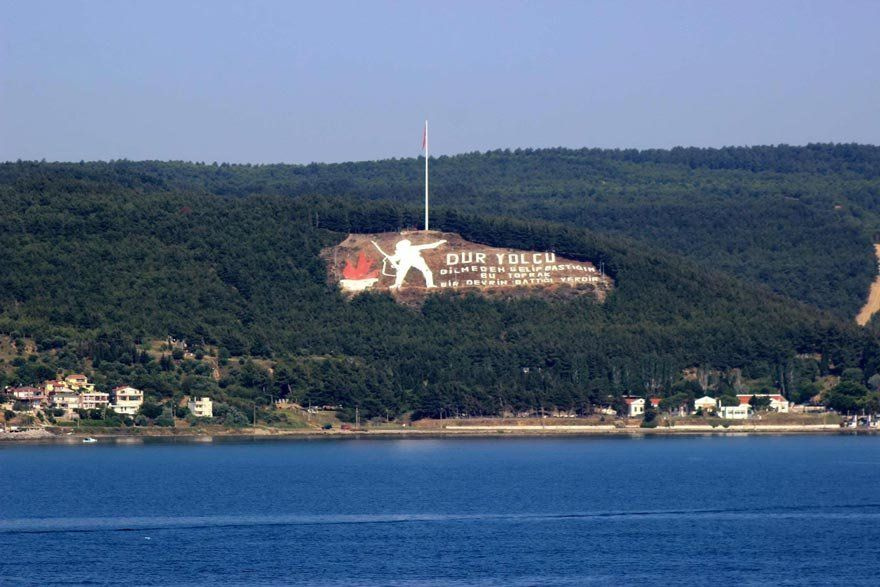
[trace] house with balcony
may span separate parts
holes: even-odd
[[[64,383],[71,389],[78,391],[93,392],[94,390],[94,384],[89,382],[88,378],[83,374],[72,374],[64,378]]]
[[[117,413],[123,415],[133,416],[137,414],[144,401],[144,396],[143,391],[129,386],[118,386],[113,389],[113,403],[109,406]]]
[[[57,408],[65,410],[68,414],[83,407],[80,400],[80,394],[73,390],[65,387],[59,387],[48,393],[52,405]]]
[[[70,389],[66,383],[62,380],[55,379],[57,380],[51,380],[45,381],[42,385],[46,393],[50,395],[57,390]]]
[[[84,391],[80,393],[80,403],[82,409],[103,409],[109,406],[109,394],[92,390],[93,391]]]
[[[189,411],[198,418],[209,418],[213,417],[213,407],[212,400],[208,397],[202,397],[200,398],[193,398],[189,401],[188,406]]]
[[[47,397],[44,389],[30,386],[15,387],[11,391],[15,400],[24,404],[30,409],[38,408],[47,404]]]

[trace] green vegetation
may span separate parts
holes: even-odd
[[[534,220],[541,219],[636,238],[649,246],[682,255],[711,268],[766,285],[777,292],[852,317],[864,301],[876,264],[870,244],[880,232],[880,146],[815,144],[803,147],[679,148],[670,150],[534,149],[503,150],[437,158],[432,164],[432,189],[434,205],[464,212]],[[0,165],[0,183],[21,192],[36,192],[49,185],[73,195],[97,191],[110,192],[213,194],[224,196],[280,195],[297,197],[336,196],[351,201],[417,202],[422,168],[413,158],[357,163],[296,165],[231,165],[116,161],[111,163],[51,164],[24,163]],[[406,220],[411,227],[419,223],[417,213]]]
[[[698,366],[761,381],[789,395],[815,396],[821,378],[859,368],[859,385],[880,372],[880,347],[873,331],[852,325],[850,316],[864,297],[875,266],[871,250],[880,150],[872,147],[818,146],[800,149],[680,150],[652,152],[543,150],[468,155],[437,160],[435,199],[471,212],[438,209],[434,226],[489,245],[555,251],[567,257],[602,263],[618,285],[603,305],[589,299],[486,300],[473,295],[438,295],[416,308],[398,306],[388,295],[369,294],[348,301],[329,284],[319,250],[340,241],[348,231],[375,232],[418,226],[421,211],[398,201],[416,185],[418,170],[411,160],[339,165],[281,166],[213,166],[176,163],[0,164],[0,334],[8,335],[13,352],[0,366],[4,383],[31,384],[61,371],[84,371],[103,389],[123,382],[145,390],[153,403],[185,394],[214,397],[216,418],[241,427],[279,396],[311,405],[341,404],[343,417],[383,418],[411,411],[417,416],[475,415],[557,408],[583,411],[624,393],[647,392],[666,399],[663,410],[693,399],[697,390],[682,388],[681,369]],[[189,351],[156,348],[168,336],[188,341]],[[730,381],[712,382],[719,395],[735,393]],[[513,221],[500,214],[560,221]]]
[[[650,399],[646,399],[644,412],[642,421],[640,425],[643,428],[655,428],[658,424],[658,414]]]

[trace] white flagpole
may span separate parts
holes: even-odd
[[[424,148],[425,146],[425,224],[425,231],[429,231],[429,190],[428,167],[429,152],[428,137],[428,122],[426,119],[425,124]]]

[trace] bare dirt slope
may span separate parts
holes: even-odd
[[[866,325],[870,319],[880,308],[880,274],[878,274],[870,288],[868,299],[866,303],[856,317],[856,322],[862,326]],[[880,244],[875,244],[875,253],[878,259],[878,267],[880,267]]]

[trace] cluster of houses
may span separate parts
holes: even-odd
[[[135,416],[143,403],[144,394],[141,390],[128,386],[118,386],[112,389],[112,402],[110,394],[95,390],[95,387],[84,374],[72,374],[62,380],[58,379],[44,382],[40,387],[28,386],[10,388],[7,393],[31,410],[46,408],[63,409],[68,416],[80,409],[100,409],[109,408],[121,415]]]
[[[97,390],[84,374],[73,374],[64,378],[44,382],[40,387],[26,386],[7,388],[6,393],[12,396],[13,400],[22,404],[29,410],[36,410],[48,408],[64,410],[66,416],[73,417],[77,410],[110,409],[120,415],[133,417],[137,415],[144,402],[144,394],[141,390],[125,385],[114,387],[110,394]],[[213,418],[213,403],[210,397],[196,397],[189,400],[188,409],[196,418]]]
[[[695,400],[692,413],[714,414],[722,418],[735,420],[751,418],[754,414],[754,408],[752,404],[752,398],[767,398],[767,410],[779,413],[786,413],[790,412],[791,404],[782,395],[774,394],[736,394],[739,405],[727,406],[721,405],[721,400],[708,396],[704,396]],[[628,396],[624,398],[627,409],[627,416],[631,418],[640,417],[644,415],[646,404],[646,398]],[[659,410],[661,398],[652,397],[648,399],[655,410]],[[681,405],[676,411],[681,416],[687,415],[687,409]]]

